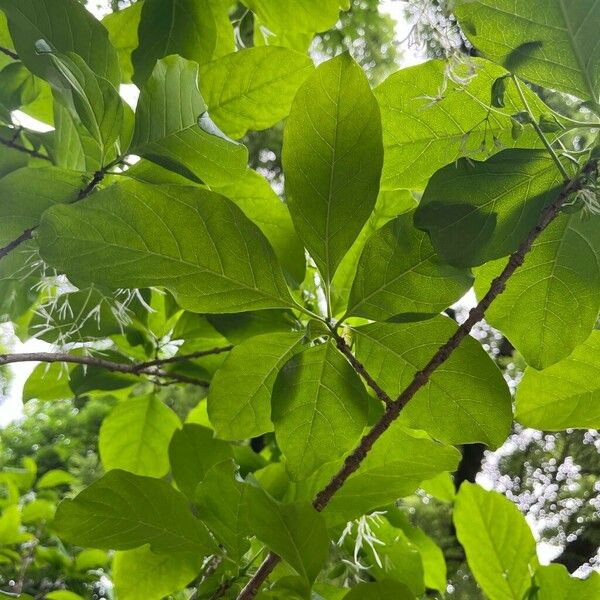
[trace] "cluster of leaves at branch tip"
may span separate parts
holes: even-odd
[[[19,574],[10,591],[26,600],[27,568],[44,553],[26,527],[50,527],[55,545],[96,551],[93,569],[112,560],[112,577],[119,600],[155,600],[187,590],[197,598],[406,599],[446,591],[446,561],[435,541],[409,521],[405,508],[420,487],[450,503],[456,532],[477,583],[489,599],[600,598],[600,575],[578,581],[556,566],[539,566],[533,534],[517,507],[504,496],[466,481],[456,493],[451,484],[464,445],[502,446],[514,423],[551,431],[600,427],[600,227],[596,138],[600,129],[600,3],[595,0],[457,0],[452,10],[474,53],[456,64],[436,59],[394,72],[373,90],[361,65],[347,51],[314,65],[308,50],[316,33],[333,29],[348,0],[245,0],[237,20],[231,2],[218,0],[143,0],[98,20],[78,0],[0,0],[0,166],[0,308],[22,341],[35,337],[60,347],[57,352],[0,355],[0,364],[41,360],[25,384],[24,399],[47,403],[73,397],[82,405],[102,398],[111,408],[99,429],[98,450],[104,474],[82,481],[61,470],[37,477],[34,465],[0,475],[8,491],[0,502],[0,543]],[[483,317],[505,336],[527,367],[513,399],[499,365],[470,331]],[[248,134],[283,129],[283,185],[248,167]],[[446,311],[473,288],[479,303],[460,325]],[[16,109],[49,125],[45,134],[16,124]],[[121,83],[140,88],[135,111],[119,95]],[[56,600],[80,598],[81,587],[51,591]],[[337,561],[343,571],[328,576]]]

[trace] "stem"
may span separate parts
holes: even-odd
[[[40,159],[52,162],[50,158],[46,155],[42,154],[35,150],[27,148],[17,143],[13,140],[7,140],[3,138],[0,138],[0,144],[7,147],[29,155],[29,156]]]
[[[432,374],[448,359],[464,338],[468,336],[475,324],[482,320],[486,311],[492,303],[504,290],[508,281],[515,271],[523,264],[526,255],[540,235],[556,217],[565,201],[572,193],[582,188],[590,175],[598,176],[598,160],[590,160],[576,177],[566,182],[557,198],[543,210],[536,226],[532,229],[516,251],[512,254],[500,275],[493,280],[488,291],[474,308],[469,312],[469,316],[458,328],[445,344],[440,347],[424,368],[417,372],[411,382],[387,408],[383,415],[362,439],[358,445],[346,458],[343,465],[324,488],[318,492],[313,501],[314,508],[320,512],[325,508],[331,499],[353,473],[357,470],[372,447],[399,415],[406,405],[422,387],[427,384]],[[261,586],[281,559],[271,551],[238,596],[237,600],[251,600],[258,592]]]
[[[122,162],[123,158],[119,157],[113,161],[94,173],[89,183],[83,188],[79,192],[76,198],[70,204],[78,202],[89,196],[103,179],[109,169]],[[38,228],[37,224],[25,231],[16,238],[0,249],[0,260],[22,243],[33,238],[33,232]],[[14,148],[14,144],[0,138],[0,143]],[[29,153],[35,152],[24,148],[21,149]],[[50,159],[41,155],[38,156],[42,158]]]
[[[393,405],[393,401],[390,397],[379,385],[369,373],[365,367],[354,354],[342,336],[339,335],[336,330],[332,326],[331,331],[332,336],[336,342],[337,347],[346,357],[356,372],[364,379],[368,386],[372,389],[379,400],[387,406]]]
[[[164,361],[153,361],[154,364],[150,365],[143,363],[119,363],[96,357],[71,355],[67,353],[38,352],[33,353],[0,354],[0,366],[8,364],[27,362],[57,363],[80,364],[100,368],[112,372],[119,372],[138,376],[145,375],[169,379],[202,387],[209,387],[209,382],[161,369],[158,365],[171,360],[169,358]]]
[[[511,75],[514,83],[524,107],[530,118],[530,121],[539,137],[556,164],[566,183],[570,180],[570,176],[562,164],[555,150],[547,139],[536,120],[519,83],[518,79],[515,75]]]
[[[216,347],[208,350],[200,351],[184,355],[177,355],[169,358],[161,359],[158,358],[151,361],[140,363],[137,366],[138,370],[141,370],[156,366],[185,361],[211,355],[215,355],[233,350],[233,345],[221,347]]]
[[[0,52],[13,59],[14,60],[19,60],[19,57],[17,53],[9,49],[4,47],[0,47]]]

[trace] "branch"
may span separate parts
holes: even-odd
[[[523,264],[525,257],[538,237],[558,215],[563,204],[571,194],[583,188],[590,176],[598,177],[598,160],[592,159],[584,167],[578,176],[565,183],[557,199],[543,210],[536,226],[532,229],[516,251],[510,257],[502,273],[493,280],[488,291],[476,306],[469,312],[469,316],[458,328],[445,344],[441,346],[424,368],[417,372],[411,382],[387,408],[381,418],[361,440],[359,444],[346,458],[343,465],[324,488],[318,492],[313,502],[314,508],[320,512],[325,508],[331,499],[351,475],[356,471],[375,443],[391,425],[406,405],[422,387],[426,385],[432,375],[450,356],[477,323],[482,320],[493,300],[503,292],[510,277]],[[261,586],[281,559],[277,554],[270,552],[239,595],[236,600],[251,600],[258,592]]]
[[[211,355],[216,355],[233,350],[233,345],[228,345],[230,346],[218,347],[183,355],[177,355],[170,358],[158,359],[138,364],[137,366],[138,370],[156,366],[185,361],[199,358]]]
[[[387,393],[380,387],[361,362],[356,357],[342,336],[341,336],[332,328],[331,332],[338,348],[346,357],[357,373],[362,376],[366,383],[374,392],[379,400],[387,406],[393,405],[393,401]]]
[[[19,60],[19,57],[17,53],[9,49],[4,47],[0,47],[0,52],[13,59],[14,60]]]
[[[0,138],[0,144],[23,153],[27,154],[32,157],[52,162],[50,157],[39,152],[35,150],[27,148],[19,144],[13,140],[7,140],[3,138]]]
[[[38,352],[40,353],[0,354],[0,366],[8,364],[25,362],[64,363],[85,365],[100,368],[112,372],[118,372],[136,375],[146,375],[170,379],[179,382],[205,387],[209,386],[209,382],[167,371],[159,367],[160,361],[153,361],[153,365],[134,363],[129,364],[113,362],[105,359],[87,356],[79,356],[66,353]],[[168,362],[171,360],[166,358],[164,362]]]

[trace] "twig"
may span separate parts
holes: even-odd
[[[142,369],[160,365],[185,361],[199,358],[211,355],[216,355],[233,350],[233,345],[229,345],[222,347],[217,347],[210,349],[182,355],[177,355],[169,358],[161,359],[157,359],[150,361],[137,364],[138,369]]]
[[[26,241],[30,240],[33,236],[33,231],[38,227],[36,226],[26,230],[16,238],[9,243],[5,246],[0,249],[0,259],[4,258],[7,255],[14,249]]]
[[[39,152],[35,150],[27,148],[17,143],[13,140],[7,140],[0,137],[0,144],[10,148],[29,155],[33,157],[52,162],[50,157]]]
[[[79,356],[66,353],[41,352],[37,353],[0,354],[0,366],[8,364],[24,362],[61,363],[80,364],[104,369],[108,371],[125,373],[135,375],[146,375],[170,379],[183,383],[187,383],[203,387],[208,387],[209,382],[190,377],[177,373],[167,371],[155,365],[151,366],[146,366],[135,363],[128,364],[111,361],[105,359],[87,356]]]
[[[374,444],[392,424],[406,405],[422,387],[426,385],[433,373],[448,359],[464,338],[468,336],[474,325],[483,319],[485,313],[495,298],[503,292],[510,277],[523,263],[526,255],[531,249],[533,244],[559,213],[562,206],[569,196],[583,187],[590,175],[598,176],[598,160],[590,160],[584,167],[579,175],[566,183],[556,200],[543,210],[536,226],[532,229],[516,251],[510,257],[501,274],[493,280],[488,291],[476,306],[469,312],[469,316],[458,328],[445,344],[441,346],[424,368],[417,372],[410,383],[388,407],[380,419],[362,439],[359,444],[345,460],[343,465],[324,488],[318,492],[313,502],[314,509],[321,512],[346,481],[358,468]],[[236,600],[250,600],[255,597],[261,586],[281,559],[277,554],[270,552],[239,595]]]
[[[80,190],[76,198],[70,204],[81,201],[92,193],[100,182],[103,180],[108,170],[121,162],[122,158],[119,157],[101,169],[95,172],[88,184]],[[33,238],[33,232],[39,227],[36,225],[26,230],[16,238],[0,249],[0,260],[22,243]],[[14,147],[14,145],[0,138],[0,143]],[[39,156],[43,158],[48,158],[41,155]],[[29,152],[27,149],[22,149]]]
[[[9,49],[4,47],[0,47],[0,52],[8,56],[14,60],[19,60],[19,57],[17,53]]]
[[[357,373],[364,379],[367,384],[374,392],[379,400],[383,402],[386,406],[390,406],[393,402],[392,398],[385,392],[368,372],[362,363],[358,360],[342,336],[340,336],[332,327],[331,332],[333,337],[339,350],[344,354]]]
[[[545,136],[532,111],[523,92],[518,79],[515,75],[511,75],[520,98],[528,115],[529,115],[530,121],[538,136],[553,159],[565,182],[569,181],[570,177],[557,154],[555,150]]]

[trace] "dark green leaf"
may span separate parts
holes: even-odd
[[[249,526],[247,500],[250,486],[236,479],[233,461],[225,461],[216,464],[207,471],[201,483],[197,486],[194,497],[201,519],[210,529],[226,548],[230,558],[238,563],[250,547],[247,537],[253,534]]]
[[[131,56],[134,69],[133,81],[139,87],[143,85],[152,73],[158,60],[171,55],[177,55],[201,64],[212,59],[216,44],[216,23],[208,0],[144,0],[138,32],[139,44]]]
[[[600,238],[598,234],[599,218],[582,219],[581,213],[560,215],[539,237],[526,257],[523,265],[509,280],[505,290],[493,303],[485,315],[489,323],[503,332],[531,366],[540,369],[545,368],[568,356],[576,346],[588,338],[595,325],[600,305]],[[484,265],[477,273],[475,288],[480,297],[486,292],[492,279],[504,268],[506,261],[501,260]]]
[[[79,55],[97,75],[106,79],[114,85],[118,85],[120,78],[117,54],[109,41],[106,29],[76,0],[0,0],[0,8],[6,14],[12,39],[19,57],[33,73],[43,78],[47,76],[48,59],[37,52],[36,43],[42,39],[54,50],[61,53],[73,52]]]
[[[274,500],[263,491],[257,488],[249,488],[248,493],[249,519],[250,527],[258,539],[279,555],[295,569],[307,582],[312,583],[324,565],[329,553],[329,540],[324,518],[307,502],[299,502],[291,504],[282,504]]]

